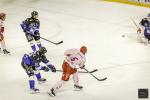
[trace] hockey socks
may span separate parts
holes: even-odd
[[[29,80],[29,83],[30,89],[35,89],[35,81],[33,80]]]
[[[33,80],[29,80],[30,89],[31,91],[30,92],[31,94],[38,93],[39,93],[39,89],[35,88],[35,81]]]
[[[31,47],[34,52],[36,51],[36,47],[37,46],[33,45]]]
[[[41,75],[42,74],[39,73],[35,74],[37,79],[37,80],[41,79]]]
[[[40,49],[42,47],[41,43],[38,43],[37,45]]]

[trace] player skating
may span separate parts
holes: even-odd
[[[72,75],[73,75],[74,88],[78,90],[81,90],[83,88],[79,83],[78,71],[77,70],[78,68],[82,68],[80,69],[84,68],[86,59],[85,56],[85,55],[87,51],[87,47],[83,46],[79,49],[81,50],[74,49],[70,49],[65,51],[64,55],[66,56],[64,61],[62,65],[62,68],[63,72],[61,80],[54,85],[50,90],[48,93],[50,96],[54,96],[57,94],[55,94],[59,88],[60,89],[69,79],[71,74]]]
[[[23,58],[22,56],[22,60],[21,64],[23,68],[26,72],[29,77],[29,84],[31,92],[32,93],[40,92],[38,91],[40,90],[35,87],[35,82],[34,77],[36,76],[38,82],[45,82],[46,80],[45,78],[41,78],[40,70],[44,70],[46,72],[50,70],[53,72],[56,72],[56,70],[54,66],[55,65],[50,64],[49,60],[46,58],[45,54],[47,51],[45,47],[40,47],[38,51],[28,54],[24,54]],[[40,64],[42,61],[45,65],[46,63],[46,66],[41,66]]]
[[[26,20],[21,23],[21,26],[26,36],[28,42],[29,42],[32,49],[34,51],[39,50],[35,47],[38,46],[38,48],[42,47],[40,40],[40,35],[39,31],[40,25],[40,21],[38,19],[38,12],[37,11],[33,11],[32,13],[31,11],[31,17],[26,19]],[[34,41],[35,39],[36,43],[35,45]]]
[[[4,13],[0,13],[0,45],[1,43],[0,51],[1,51],[5,54],[9,54],[10,52],[6,49],[5,40],[4,42],[4,37],[3,32],[4,34],[4,29],[3,22],[4,22],[6,18],[6,14]]]
[[[143,18],[140,22],[140,27],[137,31],[138,35],[138,39],[142,42],[146,43],[147,45],[150,41],[150,14],[148,14],[147,18]]]

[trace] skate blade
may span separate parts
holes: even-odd
[[[33,91],[29,93],[32,94],[36,94],[41,93],[39,91],[35,92]]]
[[[38,81],[38,84],[42,84],[47,82],[46,81]]]
[[[72,91],[81,91],[83,89],[75,89]]]
[[[55,96],[51,93],[47,92],[47,93],[49,96],[53,97]]]

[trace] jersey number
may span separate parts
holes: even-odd
[[[74,61],[79,59],[76,57],[72,58],[71,57],[71,61]]]

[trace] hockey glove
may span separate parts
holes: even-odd
[[[84,64],[83,66],[79,68],[83,69],[85,68],[85,65]]]
[[[140,34],[141,33],[141,29],[140,27],[137,31],[137,34]]]
[[[40,34],[38,30],[37,29],[34,33],[34,34],[36,37],[40,37]]]
[[[51,71],[54,72],[56,72],[56,68],[53,66],[52,68],[51,66]]]
[[[46,66],[48,66],[48,68],[50,68],[52,72],[56,72],[56,69],[54,65],[50,64]]]
[[[25,33],[27,33],[27,31],[25,30],[22,31]]]

